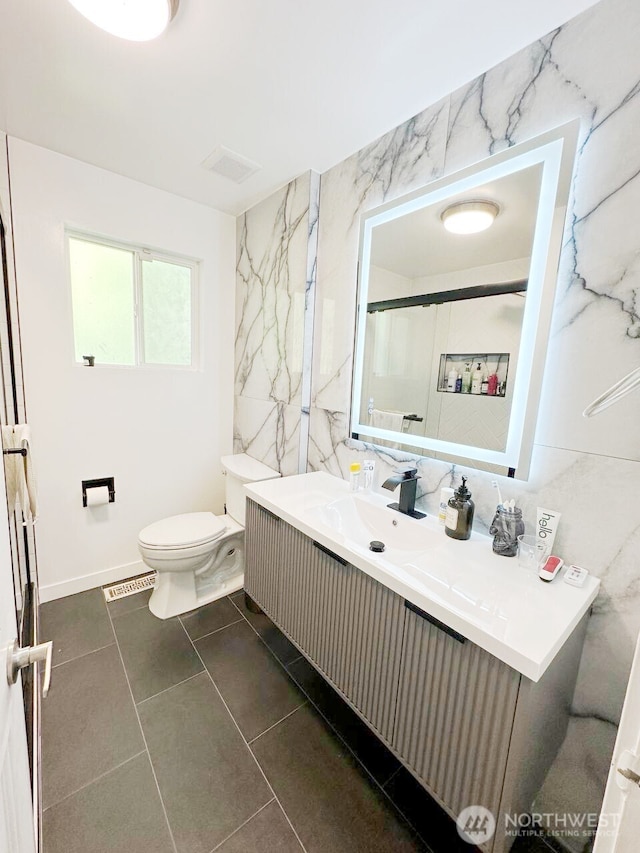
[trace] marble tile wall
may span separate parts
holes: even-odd
[[[301,458],[306,459],[308,433],[312,342],[318,212],[319,176],[310,171],[237,218],[237,258],[235,375],[234,451],[247,453],[286,475],[300,471]]]
[[[576,117],[581,119],[581,132],[561,257],[553,323],[530,477],[527,482],[499,479],[504,498],[515,497],[532,525],[537,505],[562,512],[555,550],[568,561],[583,565],[602,579],[602,591],[594,608],[574,699],[569,734],[536,804],[543,810],[598,812],[640,621],[640,517],[636,503],[640,490],[640,392],[590,420],[580,414],[590,401],[640,362],[638,295],[640,287],[640,243],[636,223],[640,197],[640,68],[636,59],[640,22],[640,5],[634,0],[605,0],[340,163],[321,177],[308,457],[308,470],[321,469],[345,478],[352,460],[375,456],[379,483],[400,460],[417,458],[394,449],[370,446],[349,439],[349,412],[360,216],[367,210]],[[487,532],[496,502],[490,474],[430,459],[419,459],[422,509],[436,513],[440,487],[459,483],[461,473],[468,474],[476,505],[476,529]],[[244,400],[236,423],[237,443],[251,453],[258,444],[277,458],[280,440],[286,468],[295,442],[294,416],[287,431],[286,419]],[[243,398],[254,384],[248,339],[259,341],[258,329],[269,329],[274,293],[249,296],[247,262],[240,254],[240,293],[249,313],[240,315],[239,371]],[[284,383],[276,345],[261,353],[261,387],[272,389]],[[264,407],[298,404],[263,392]],[[282,243],[278,229],[273,244],[261,254],[272,258]],[[565,838],[565,845],[581,851],[584,840]],[[254,210],[243,217],[251,234]],[[240,248],[249,241],[240,227]],[[297,286],[306,286],[303,272]]]

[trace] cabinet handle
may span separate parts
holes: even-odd
[[[462,644],[466,643],[466,638],[439,620],[429,614],[408,600],[404,600],[404,606],[442,631],[450,636],[458,642]]]
[[[282,520],[279,516],[269,510],[258,504],[260,511],[266,515],[268,517],[279,522],[280,521]]]
[[[344,559],[316,541],[313,541],[313,545],[318,549],[342,565],[347,566],[348,562]]]

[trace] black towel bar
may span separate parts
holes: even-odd
[[[22,447],[24,448],[19,448],[3,449],[3,454],[6,455],[15,454],[19,454],[26,457],[28,452],[26,447]]]

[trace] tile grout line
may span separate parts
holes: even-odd
[[[300,845],[302,851],[307,852],[294,826],[282,805],[275,791],[264,772],[253,751],[250,747],[239,726],[216,683],[206,666],[197,648],[185,629],[185,634],[191,643],[211,682],[214,688],[225,708],[260,772],[265,782],[273,797],[278,804],[283,814]]]
[[[540,835],[542,836],[538,836],[542,841],[545,846],[552,852],[550,853],[558,853],[558,851],[557,847],[552,847],[547,841],[547,835],[545,834]]]
[[[232,600],[232,604],[236,607],[242,618],[250,627],[262,643],[285,671],[290,678],[287,667],[303,657],[305,656],[301,653],[291,661],[285,664],[276,654],[251,622]],[[283,635],[288,642],[290,642],[293,647],[296,651],[300,651],[296,647],[283,632]],[[267,614],[263,615],[272,622],[277,629],[277,627]]]
[[[124,613],[119,613],[111,614],[112,606],[122,600],[115,597],[113,601],[107,601],[104,595],[104,586],[99,587],[105,606],[113,619],[115,615],[116,620],[120,616],[125,616],[129,613],[135,613],[136,610],[142,610],[143,607],[149,607],[149,602],[146,600],[144,604],[140,604],[136,607],[132,607],[131,610],[125,610]],[[126,598],[132,598],[137,595],[142,595],[142,593],[148,591],[144,589],[139,589],[138,591],[123,597]],[[152,588],[151,592],[153,592]]]
[[[188,630],[182,621],[182,619],[179,615],[178,618],[193,643],[211,636],[233,625],[238,624],[243,621],[242,617],[230,623],[201,636],[192,638],[189,634]]]
[[[354,751],[351,746],[334,726],[305,689],[291,675],[288,670],[289,664],[285,665],[260,635],[252,624],[233,601],[232,601],[247,623],[267,648],[273,657],[306,697],[308,701],[325,722],[337,739],[341,742],[374,785],[381,791],[383,795],[393,807],[402,817],[407,825],[423,843],[429,852],[432,848],[413,823],[390,795],[385,787],[398,772],[405,766],[401,764],[384,783],[379,782]],[[305,654],[300,654],[299,658],[294,659],[305,658]]]
[[[249,741],[247,741],[247,745],[250,746],[262,736],[270,731],[289,717],[293,714],[298,710],[308,704],[308,699],[305,699],[302,703],[288,713],[259,734],[257,735]]]
[[[81,659],[102,650],[109,648],[116,643],[114,636],[114,640],[110,643],[107,644],[83,653],[67,660],[52,665],[52,670],[56,669],[65,665]]]
[[[213,848],[209,853],[213,853],[217,850],[259,814],[271,804],[276,801],[274,797],[262,806],[252,815]]]
[[[130,757],[113,767],[97,776],[93,779],[66,795],[61,799],[47,806],[43,810],[43,814],[51,808],[55,808],[73,796],[119,769],[130,762],[139,757],[146,754],[146,750],[141,750],[141,751]]]
[[[146,738],[141,722],[137,706],[133,694],[128,674],[125,666],[124,661],[111,616],[109,613],[106,600],[105,605],[114,635],[116,644],[134,709],[149,762],[162,808],[174,853],[178,853],[177,847],[162,795],[153,763],[148,746]]]
[[[137,707],[171,690],[182,685],[195,678],[203,674],[203,670],[200,671],[179,682],[168,687],[151,696],[147,697],[139,702],[135,703]]]
[[[342,735],[333,725],[320,707],[316,704],[303,687],[296,682],[299,688],[308,699],[310,703],[331,730],[335,737],[339,740],[362,770],[371,783],[377,787],[392,806],[395,811],[399,814],[413,833],[417,836],[427,849],[428,853],[433,853],[433,849],[402,809],[391,796],[385,787],[404,766],[401,762],[399,766],[384,783],[379,782]]]
[[[382,784],[381,782],[381,787],[385,788],[395,777],[400,771],[404,766],[400,763],[399,768],[398,766]]]

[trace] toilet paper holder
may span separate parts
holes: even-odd
[[[106,478],[90,479],[82,481],[82,497],[83,507],[87,507],[87,490],[93,488],[102,488],[106,486],[109,492],[109,503],[115,502],[115,492],[114,477],[108,477]]]

